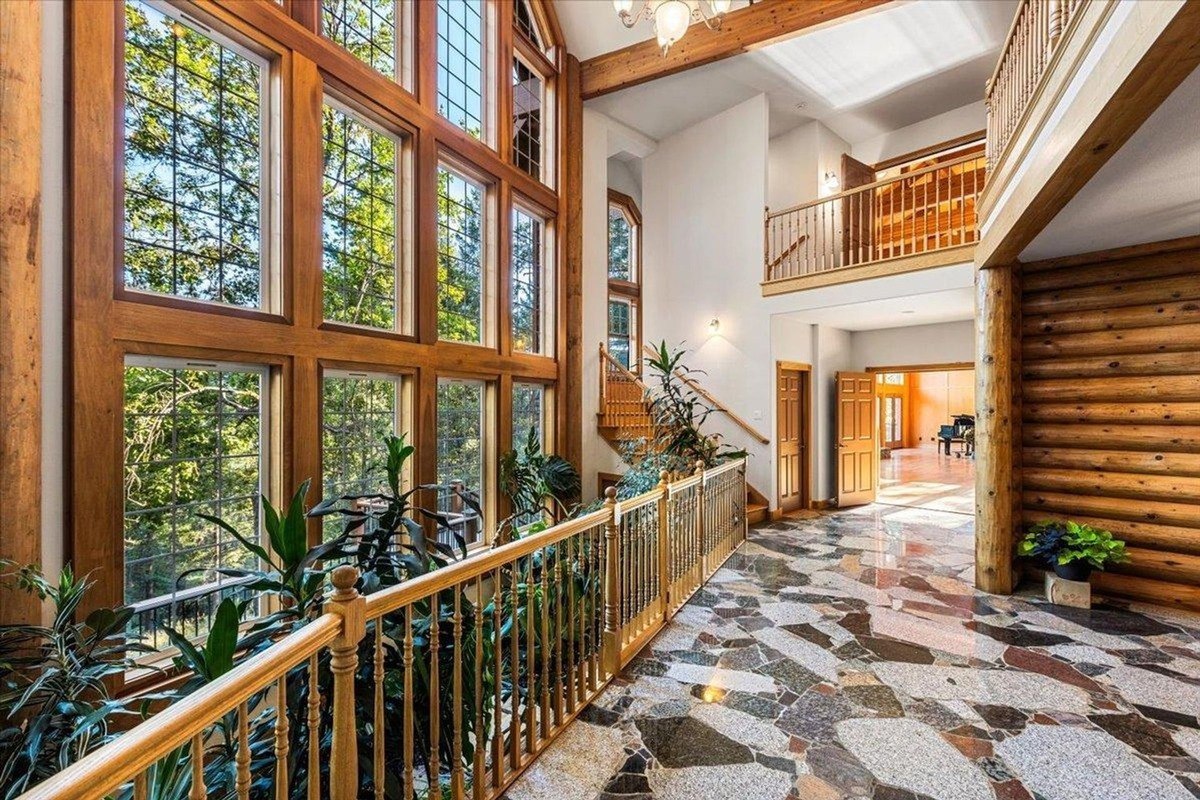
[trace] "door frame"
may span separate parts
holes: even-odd
[[[776,482],[775,503],[775,514],[782,515],[782,498],[779,479],[779,429],[780,421],[777,414],[781,374],[784,370],[800,372],[800,388],[802,412],[801,427],[803,435],[805,453],[801,461],[803,469],[801,500],[801,509],[812,509],[812,485],[814,449],[812,440],[813,424],[812,365],[806,363],[783,360],[776,360],[773,400],[776,411],[775,430],[775,447],[774,470]]]
[[[977,364],[973,361],[965,362],[949,362],[928,364],[908,365],[867,366],[864,371],[872,374],[883,373],[909,373],[932,372],[945,372],[975,370]],[[876,471],[876,492],[880,489],[879,478],[881,465],[880,450],[881,446],[877,443],[875,450]],[[876,415],[878,419],[881,415],[881,409],[876,407]],[[877,403],[879,402],[877,394]]]

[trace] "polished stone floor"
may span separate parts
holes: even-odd
[[[958,450],[947,456],[934,445],[922,447],[892,450],[889,458],[881,458],[879,462],[879,488],[876,498],[880,504],[899,505],[974,514],[974,460],[963,456]]]
[[[512,800],[755,800],[869,798],[880,800],[1188,800],[1200,795],[1200,617],[1144,607],[1099,606],[1090,612],[1054,607],[1034,597],[993,597],[972,589],[972,520],[962,514],[875,505],[762,525],[657,638],[509,791]]]

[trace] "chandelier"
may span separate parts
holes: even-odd
[[[632,28],[639,22],[645,20],[651,21],[659,45],[665,57],[671,45],[682,38],[693,21],[703,22],[711,31],[720,29],[722,18],[732,5],[732,0],[654,0],[641,0],[638,8],[634,12],[635,0],[611,0],[621,22],[628,28]]]

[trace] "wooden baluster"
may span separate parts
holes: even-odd
[[[520,713],[520,697],[519,686],[521,661],[519,652],[521,623],[520,608],[520,585],[519,578],[520,562],[515,560],[511,565],[511,612],[512,620],[510,633],[511,681],[511,733],[510,768],[513,773],[521,769],[521,758],[520,754],[522,717]]]
[[[433,800],[438,800],[442,797],[440,751],[441,727],[440,713],[441,709],[440,662],[440,591],[432,594],[429,599],[430,616],[428,649],[429,653],[429,743],[428,763],[429,797]]]
[[[541,573],[540,653],[541,657],[540,685],[540,737],[544,741],[550,737],[550,640],[549,617],[550,588],[548,579],[550,570],[548,549],[544,547],[540,551],[542,556]]]
[[[563,542],[567,552],[566,559],[566,585],[567,596],[566,601],[567,623],[567,679],[566,713],[574,714],[579,692],[576,645],[575,593],[576,547],[579,538],[573,535]]]
[[[458,800],[465,795],[465,778],[462,747],[463,727],[462,707],[463,703],[462,659],[462,636],[463,632],[461,599],[463,586],[455,585],[450,588],[454,592],[452,623],[452,701],[453,705],[452,718],[453,726],[451,748],[452,758],[451,797]]]
[[[318,675],[319,657],[315,654],[310,657],[308,664],[307,730],[308,747],[307,774],[307,800],[320,800],[321,795],[320,722],[320,695]]]
[[[605,546],[604,597],[603,669],[606,675],[614,674],[619,670],[621,645],[620,594],[621,589],[618,575],[620,564],[619,539],[618,525],[615,518],[616,506],[616,489],[610,486],[605,493],[604,508],[607,514],[604,537]]]
[[[274,726],[275,788],[276,800],[289,800],[289,784],[288,761],[290,749],[290,724],[287,711],[287,680],[286,673],[278,678],[276,690],[278,696]]]
[[[483,694],[484,651],[483,646],[485,605],[484,598],[483,578],[481,574],[475,578],[475,603],[473,607],[474,637],[474,681],[473,702],[475,710],[472,776],[472,795],[475,800],[484,800],[485,767],[485,752],[488,745],[485,739],[485,716]],[[496,684],[500,684],[499,659],[492,670]]]
[[[145,771],[138,773],[134,780],[133,793],[133,800],[148,800],[148,779]]]
[[[401,656],[402,664],[404,701],[402,743],[403,753],[403,787],[405,800],[411,800],[414,794],[415,780],[414,770],[415,754],[414,726],[416,709],[413,697],[414,650],[414,640],[412,620],[413,606],[409,605],[403,608],[404,628]]]
[[[358,758],[354,686],[354,674],[358,665],[357,647],[365,632],[364,601],[355,588],[359,572],[353,567],[343,564],[333,571],[332,579],[335,590],[329,601],[327,613],[338,614],[341,618],[341,629],[331,645],[331,671],[333,675],[332,736],[330,775],[330,796],[335,800],[356,800],[358,793]]]
[[[525,738],[525,754],[531,756],[536,752],[536,719],[538,707],[537,681],[537,647],[535,621],[536,593],[535,560],[532,552],[527,558],[527,573],[525,579],[525,629],[526,633],[524,651],[526,673]]]
[[[564,621],[565,614],[564,610],[567,580],[568,580],[566,550],[569,545],[569,539],[565,539],[555,546],[555,568],[556,572],[554,585],[555,609],[555,631],[553,637],[555,658],[554,683],[554,724],[556,728],[562,725],[564,721],[565,704],[564,661],[565,634]]]
[[[382,619],[376,619],[375,624],[373,663],[374,705],[373,714],[373,780],[376,800],[382,800],[384,796],[385,733],[384,694],[383,690],[384,674],[383,623]]]
[[[190,750],[191,784],[188,796],[190,800],[204,800],[207,796],[207,789],[204,776],[204,751],[203,734],[197,734],[192,738]]]
[[[492,578],[493,586],[492,619],[493,629],[494,675],[492,751],[492,787],[497,789],[504,784],[503,714],[502,699],[502,681],[504,662],[504,652],[502,636],[502,606],[503,602],[502,571],[498,566],[493,572]],[[515,686],[515,679],[509,684]]]
[[[238,708],[237,750],[235,757],[235,791],[239,800],[248,800],[251,780],[250,770],[249,727],[249,710],[247,701],[243,701]]]

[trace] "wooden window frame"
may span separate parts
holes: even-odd
[[[412,472],[414,483],[432,483],[436,475],[436,378],[452,374],[488,380],[493,388],[488,466],[494,476],[499,453],[511,447],[511,418],[498,412],[512,380],[540,381],[555,391],[578,383],[582,364],[567,345],[580,336],[577,194],[580,98],[554,93],[554,152],[573,168],[556,172],[552,183],[534,180],[513,164],[508,149],[476,140],[436,112],[436,9],[432,3],[412,3],[413,73],[411,82],[398,82],[376,71],[318,32],[321,12],[317,0],[288,0],[282,5],[224,0],[170,0],[171,4],[218,32],[263,52],[270,59],[272,114],[278,135],[272,156],[279,269],[272,279],[276,292],[270,312],[124,291],[122,248],[123,3],[75,3],[68,8],[68,220],[68,357],[65,551],[78,573],[93,573],[97,585],[88,597],[88,608],[119,604],[123,596],[123,363],[128,354],[269,365],[271,474],[262,480],[268,498],[280,505],[305,478],[312,478],[307,503],[321,500],[320,391],[324,368],[411,375],[411,428],[417,453]],[[404,136],[411,152],[411,230],[398,234],[412,250],[411,333],[363,330],[323,320],[321,252],[322,105],[327,94]],[[493,342],[490,347],[437,341],[436,175],[439,162],[449,160],[487,178],[491,245]],[[515,196],[543,215],[549,235],[546,269],[555,273],[555,335],[544,355],[512,353],[502,332],[509,327],[502,280],[510,267],[505,220]],[[509,74],[514,37],[510,5],[500,0],[485,0],[499,45],[486,56],[489,75]],[[545,426],[577,461],[581,450],[581,411],[556,404]],[[577,87],[579,62],[568,58],[555,22],[547,42],[550,87],[569,66]],[[539,13],[553,16],[552,5],[530,0]],[[314,544],[320,537],[320,523],[314,520],[308,531]],[[502,81],[490,94],[508,98]]]
[[[412,93],[415,81],[415,21],[414,4],[405,0],[394,0],[396,15],[395,49],[393,55],[395,70],[393,75],[380,74],[394,81],[403,88]],[[309,10],[293,10],[292,16],[305,23],[333,44],[348,53],[350,52],[328,37],[323,29],[324,11],[324,0],[306,0],[315,3],[315,8],[312,12],[312,22],[308,21]],[[278,2],[292,3],[299,7],[305,0],[274,0]]]
[[[606,327],[606,347],[608,339],[608,303],[615,300],[628,303],[631,308],[631,336],[635,339],[630,348],[629,371],[640,375],[642,362],[640,350],[643,345],[641,304],[642,298],[642,219],[637,204],[630,195],[608,188],[608,209],[618,207],[630,223],[632,243],[630,265],[630,281],[607,278],[608,293],[605,308]],[[606,217],[606,273],[609,248]]]

